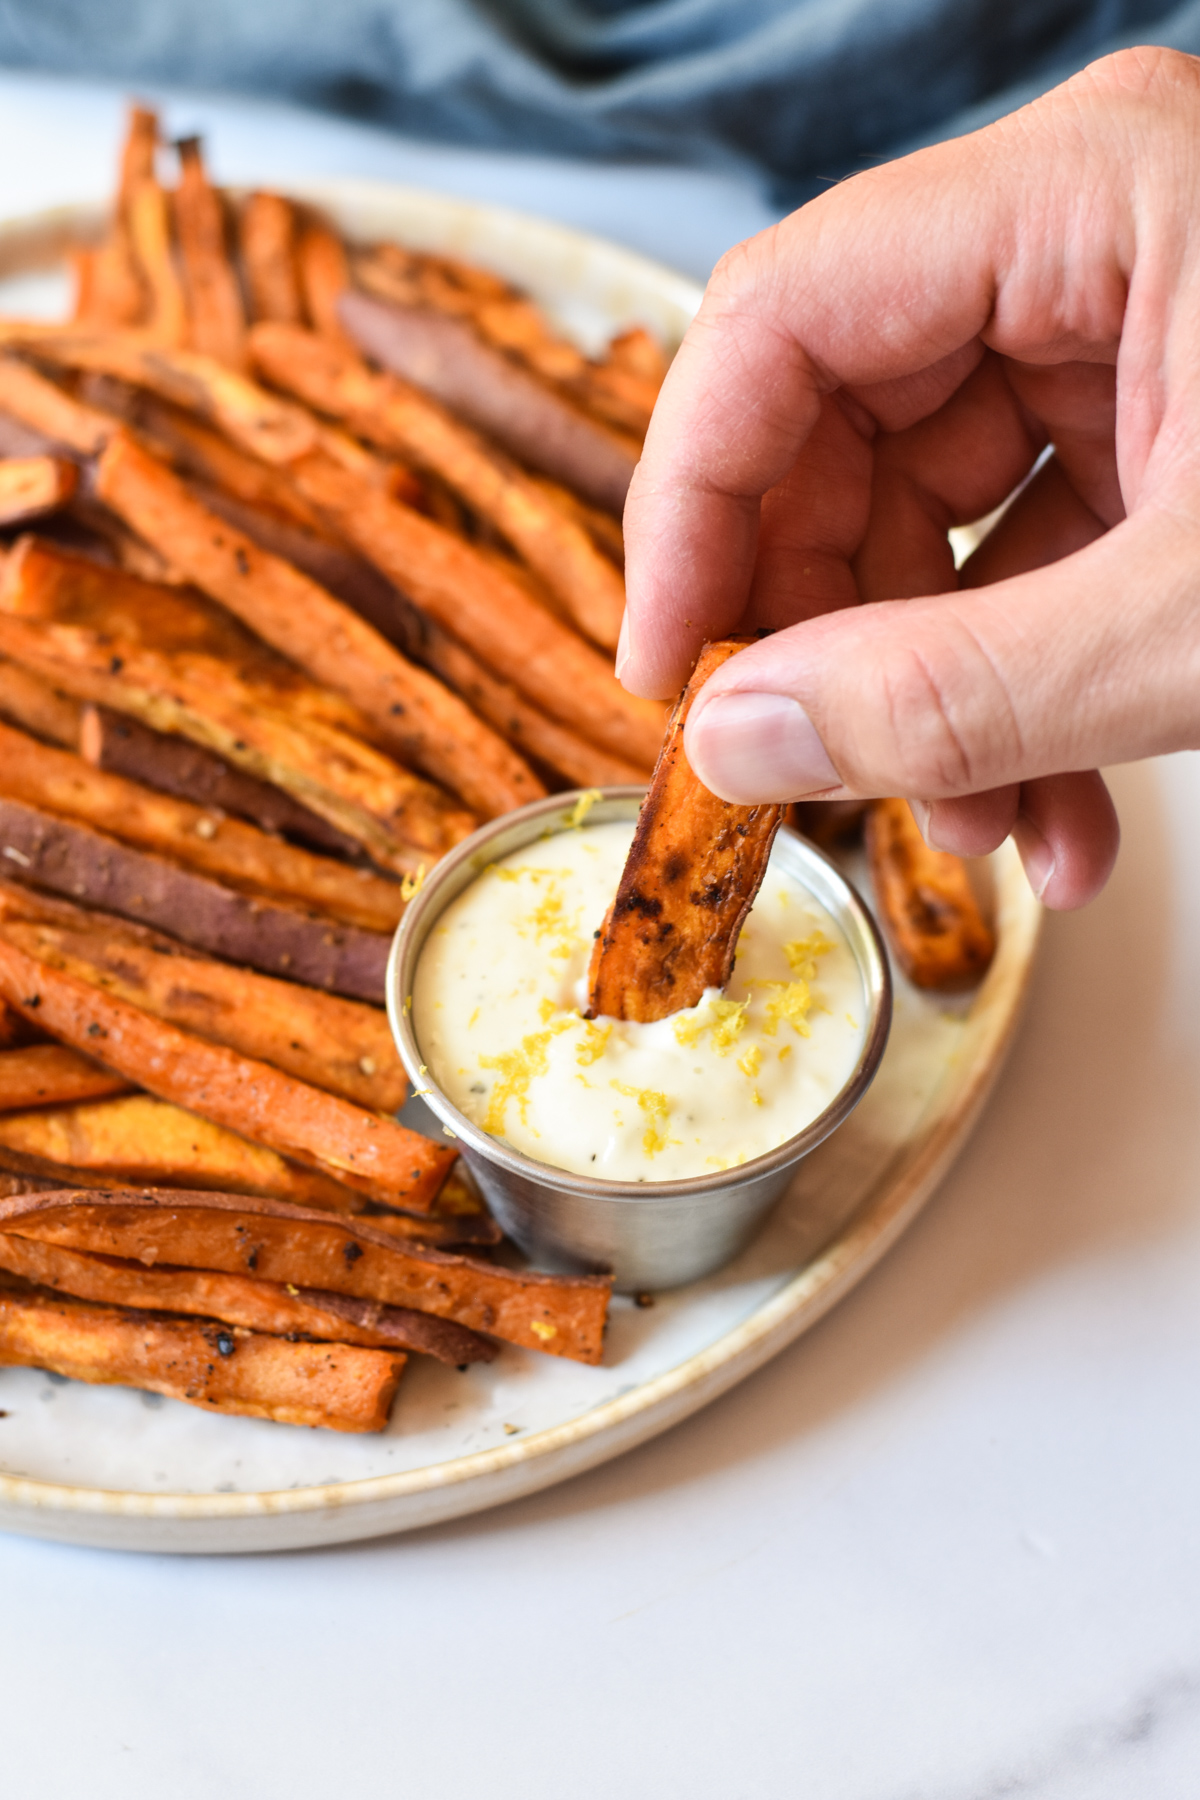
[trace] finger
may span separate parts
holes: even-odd
[[[1174,510],[1139,513],[1085,548],[1043,569],[973,591],[851,608],[805,622],[748,647],[713,676],[693,705],[686,732],[687,755],[706,784],[726,798],[744,803],[838,794],[905,794],[939,801],[1045,776],[1189,747],[1200,734],[1200,636],[1194,628],[1195,569],[1200,558],[1200,526]]]
[[[1032,887],[1047,906],[1060,911],[1084,906],[1100,892],[1110,876],[1119,850],[1120,828],[1114,804],[1098,770],[1039,779],[1022,784],[1019,811],[1013,835]]]
[[[627,504],[629,651],[622,679],[642,692],[678,687],[688,660],[682,619],[707,633],[711,621],[742,611],[749,590],[761,496],[785,478],[815,422],[821,393],[849,385],[863,396],[946,365],[956,386],[963,378],[962,359],[987,329],[1003,353],[1039,361],[1052,332],[1058,361],[1087,352],[1112,358],[1120,333],[1126,292],[1111,248],[1128,219],[1128,195],[1077,132],[1060,129],[1079,104],[1069,88],[974,136],[928,150],[840,185],[723,260],[664,385]],[[1071,242],[1079,253],[1068,279],[1062,258],[1040,252],[1046,242]],[[946,398],[936,382],[929,404]]]
[[[1080,497],[1055,454],[1041,467],[958,572],[962,588],[982,587],[1016,575],[1023,574],[1081,550],[1104,534],[1106,525]]]
[[[980,856],[994,851],[1013,831],[1018,816],[1020,787],[1013,784],[956,799],[928,802],[913,799],[910,803],[922,835],[931,847],[963,856]]]
[[[958,585],[948,534],[949,528],[982,518],[1005,500],[1031,469],[1045,442],[1044,434],[1019,402],[1008,382],[1004,360],[989,353],[936,413],[905,430],[883,433],[876,438],[869,522],[853,563],[858,590],[863,600],[897,599],[952,590]]]

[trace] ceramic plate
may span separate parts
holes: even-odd
[[[640,1306],[616,1299],[603,1367],[588,1368],[506,1347],[494,1363],[460,1372],[414,1358],[402,1383],[387,1433],[358,1437],[209,1415],[156,1395],[86,1386],[32,1370],[0,1370],[0,1528],[64,1541],[137,1550],[221,1553],[292,1549],[411,1529],[502,1503],[591,1468],[668,1428],[738,1382],[806,1330],[865,1274],[912,1220],[967,1137],[1000,1067],[1019,1016],[1041,918],[1010,844],[990,858],[999,948],[982,987],[962,1006],[931,1002],[898,979],[892,1037],[875,1084],[851,1120],[814,1153],[750,1250],[717,1276]],[[526,287],[586,347],[596,347],[621,326],[642,322],[668,343],[677,343],[700,298],[694,284],[629,252],[553,224],[441,196],[381,184],[333,182],[305,189],[354,237],[391,236],[486,263]],[[63,287],[55,268],[67,243],[95,232],[100,216],[79,208],[0,227],[0,311],[61,310]]]

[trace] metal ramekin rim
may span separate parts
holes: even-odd
[[[446,893],[466,865],[474,865],[476,879],[498,856],[484,854],[499,836],[558,817],[557,831],[530,832],[526,841],[570,829],[573,809],[585,792],[599,796],[597,804],[641,802],[645,786],[621,786],[553,794],[490,821],[440,859],[408,906],[394,937],[385,979],[388,1018],[397,1049],[415,1088],[454,1136],[480,1156],[524,1178],[583,1197],[642,1204],[689,1199],[763,1177],[807,1155],[849,1116],[872,1082],[887,1043],[892,1011],[892,984],[887,956],[874,918],[852,884],[822,851],[796,833],[789,834],[840,892],[841,903],[859,927],[860,941],[849,940],[862,978],[868,1021],[855,1068],[826,1108],[802,1130],[763,1155],[724,1170],[666,1181],[618,1181],[583,1175],[534,1159],[487,1133],[467,1118],[437,1085],[423,1061],[411,1017],[412,981],[425,938],[442,911],[469,883]]]

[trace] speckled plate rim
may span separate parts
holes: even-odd
[[[678,1365],[576,1418],[500,1446],[405,1472],[298,1489],[230,1494],[153,1494],[62,1484],[0,1473],[0,1529],[77,1544],[142,1551],[217,1554],[281,1551],[411,1530],[502,1504],[578,1475],[670,1428],[740,1382],[811,1327],[872,1269],[920,1211],[966,1140],[1002,1066],[1019,1020],[1040,933],[1042,909],[1028,888],[1015,849],[1007,843],[991,859],[996,889],[997,957],[965,1015],[963,1040],[926,1107],[921,1127],[878,1174],[866,1199],[820,1252],[738,1325]],[[487,259],[550,305],[577,290],[617,325],[639,319],[677,341],[700,299],[697,286],[653,261],[545,220],[417,189],[364,181],[328,181],[295,188],[296,195],[325,204],[351,234],[394,232],[423,247]],[[103,212],[82,205],[0,224],[0,279],[59,261],[68,245],[93,234]]]

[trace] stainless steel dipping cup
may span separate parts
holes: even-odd
[[[445,908],[493,862],[570,827],[577,792],[548,797],[486,825],[439,862],[406,912],[395,938],[387,971],[387,1002],[392,1031],[409,1076],[439,1119],[454,1133],[473,1174],[504,1231],[541,1267],[558,1271],[611,1272],[618,1291],[661,1290],[691,1282],[720,1268],[746,1245],[784,1190],[799,1163],[848,1116],[871,1083],[885,1048],[891,1020],[892,992],[887,960],[875,923],[853,887],[818,849],[785,827],[777,837],[773,857],[829,912],[849,941],[861,975],[866,1013],[863,1047],[850,1077],[828,1107],[810,1125],[772,1151],[734,1169],[663,1182],[621,1182],[581,1176],[532,1159],[470,1122],[441,1091],[427,1069],[413,1029],[411,1002],[414,976],[424,943]],[[645,790],[618,786],[604,790],[586,817],[590,825],[636,817]]]

